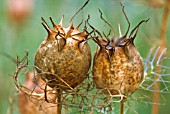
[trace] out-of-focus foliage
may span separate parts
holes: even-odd
[[[27,17],[22,22],[15,23],[9,16],[9,9],[7,8],[11,6],[6,4],[11,0],[0,0],[0,37],[0,99],[1,103],[0,108],[0,114],[5,114],[10,108],[12,101],[14,100],[13,114],[18,114],[16,92],[12,77],[9,75],[14,73],[17,64],[12,61],[8,57],[4,56],[4,52],[8,54],[12,57],[16,58],[16,55],[23,57],[25,53],[24,49],[29,51],[29,64],[33,64],[35,51],[36,51],[39,45],[43,40],[47,34],[43,27],[42,28],[40,17],[44,17],[47,21],[49,23],[48,17],[51,16],[58,24],[63,14],[65,17],[63,23],[66,27],[68,26],[70,19],[74,14],[82,5],[86,0],[58,0],[54,1],[46,0],[32,0],[32,3],[30,11]],[[137,2],[134,0],[127,1],[123,0],[121,4],[124,4],[127,15],[131,23],[131,29],[136,26],[136,25],[140,20],[150,18],[149,23],[144,24],[140,27],[139,32],[135,41],[136,46],[144,59],[145,61],[150,49],[150,48],[157,45],[159,40],[161,23],[163,12],[164,7],[162,5],[159,7],[154,7],[145,1],[146,2]],[[122,9],[119,0],[90,0],[89,4],[77,15],[73,21],[73,25],[78,25],[82,19],[87,19],[87,15],[89,14],[91,15],[90,22],[93,26],[99,30],[102,30],[105,24],[100,18],[100,14],[98,11],[99,7],[102,11],[104,17],[111,23],[114,28],[116,38],[118,35],[118,24],[119,22],[123,33],[126,32],[128,24],[122,12]],[[140,101],[136,100],[134,107],[139,113],[146,114],[150,114],[152,109],[151,110],[151,105],[143,106],[137,105]],[[170,102],[168,102],[170,99],[168,96],[170,94],[165,94],[164,97],[165,105],[160,105],[160,113],[167,114],[170,112],[169,105],[170,107]],[[167,26],[166,43],[170,42],[170,22]],[[93,55],[96,48],[96,46],[93,41],[90,41],[91,46],[92,50]],[[164,66],[170,66],[170,62],[165,60]],[[167,45],[167,57],[170,56],[169,52],[170,47]],[[108,33],[110,27],[106,27],[104,31]]]

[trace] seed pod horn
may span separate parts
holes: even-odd
[[[62,25],[63,17],[58,25],[55,24],[51,17],[49,17],[51,22],[53,26],[53,29],[50,29],[50,28],[44,19],[42,17],[42,23],[44,27],[47,31],[48,35],[41,44],[36,53],[35,58],[34,64],[35,64],[37,72],[38,72],[40,77],[47,83],[47,85],[53,88],[57,88],[60,90],[65,90],[72,89],[72,90],[77,86],[85,79],[90,67],[91,63],[91,52],[90,47],[86,40],[88,36],[85,31],[80,32],[78,29],[81,23],[76,27],[73,26],[72,22],[74,18],[77,14],[79,12],[86,6],[89,1],[90,0],[87,0],[85,4],[79,9],[71,19],[69,27],[65,28]]]
[[[113,40],[109,40],[108,35],[105,41],[103,38],[99,39],[102,36],[98,35],[99,33],[94,35],[95,39],[94,41],[99,45],[96,51],[95,56],[93,62],[93,70],[92,68],[93,79],[95,84],[98,89],[102,89],[103,92],[109,94],[115,95],[119,95],[121,94],[125,96],[123,97],[126,97],[134,93],[135,91],[140,85],[143,80],[144,74],[144,66],[142,58],[139,53],[134,44],[133,45],[133,40],[134,40],[138,31],[139,27],[143,22],[147,22],[149,20],[142,20],[131,32],[129,37],[127,39],[127,36],[129,32],[130,27],[130,23],[126,14],[124,10],[124,7],[121,3],[122,9],[122,10],[128,23],[128,27],[126,33],[122,36],[119,24],[119,38],[115,40],[114,35],[112,39]],[[108,22],[102,18],[102,13],[99,11],[101,14],[101,19],[104,20],[109,26]],[[94,31],[95,33],[95,29],[91,27]]]

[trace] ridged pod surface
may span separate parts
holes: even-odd
[[[81,32],[78,30],[79,26],[75,27],[71,23],[69,27],[65,29],[62,25],[62,23],[63,17],[61,21],[58,25],[55,25],[51,17],[50,19],[53,25],[53,30],[49,28],[49,27],[43,18],[42,17],[43,22],[44,23],[42,23],[46,30],[47,30],[48,34],[47,38],[42,42],[36,53],[35,58],[35,62],[34,62],[37,71],[41,77],[47,84],[49,86],[53,88],[55,87],[59,88],[63,90],[71,89],[77,86],[85,79],[90,67],[91,63],[91,52],[90,47],[86,40],[87,39],[87,35],[85,31]]]
[[[128,95],[133,93],[139,86],[143,79],[144,71],[144,67],[142,59],[140,55],[134,45],[129,41],[129,43],[128,43],[122,47],[117,46],[113,48],[115,49],[113,50],[106,49],[103,47],[98,47],[97,51],[95,54],[93,66],[93,78],[97,88],[102,89],[108,89],[111,93],[113,95],[119,94]],[[109,54],[108,51],[111,51]]]
[[[133,43],[137,33],[139,26],[142,22],[146,22],[149,20],[143,20],[134,28],[130,34],[130,35],[127,39],[127,34],[129,30],[130,24],[129,22],[129,25],[127,33],[123,36],[121,34],[120,28],[119,26],[119,31],[120,35],[118,39],[112,38],[110,41],[108,37],[106,40],[102,38],[101,39],[97,38],[96,37],[95,41],[98,45],[98,47],[95,54],[93,64],[93,70],[92,68],[93,78],[94,82],[97,88],[102,89],[104,93],[108,94],[117,95],[121,94],[125,96],[128,96],[135,92],[135,91],[140,85],[143,80],[144,76],[144,66],[143,61],[138,51]],[[133,35],[134,31],[136,31],[135,35]]]

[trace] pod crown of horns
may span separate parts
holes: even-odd
[[[123,47],[124,46],[128,43],[134,44],[133,43],[134,39],[135,39],[138,32],[138,30],[140,26],[143,22],[147,22],[150,18],[145,20],[140,21],[136,26],[130,33],[129,36],[127,36],[129,32],[130,26],[130,22],[125,12],[124,7],[121,3],[122,9],[122,11],[128,23],[128,27],[126,32],[125,35],[122,35],[121,30],[120,24],[118,22],[119,37],[116,39],[114,36],[114,30],[111,24],[103,18],[103,14],[99,8],[99,10],[101,19],[107,24],[109,25],[111,29],[108,35],[105,35],[105,34],[102,30],[103,34],[103,35],[91,25],[89,23],[87,19],[87,22],[89,25],[98,36],[93,36],[95,37],[94,40],[99,46],[104,47],[102,46],[106,47],[109,46],[113,48],[117,46]],[[109,36],[111,33],[112,31],[113,33],[112,39],[109,38]],[[103,37],[104,35],[105,39]],[[102,39],[99,39],[100,38]]]
[[[48,33],[48,38],[54,39],[56,36],[57,35],[61,35],[63,38],[68,39],[66,38],[71,37],[81,41],[82,40],[86,39],[87,35],[85,31],[80,32],[79,30],[78,30],[81,24],[81,23],[76,27],[74,27],[72,21],[69,25],[69,27],[65,28],[64,29],[62,22],[63,24],[64,15],[61,19],[60,23],[57,25],[56,25],[51,17],[49,17],[50,20],[53,26],[53,29],[50,28],[46,22],[44,18],[41,17],[42,21],[42,24]]]

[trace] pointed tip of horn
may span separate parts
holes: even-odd
[[[118,24],[119,36],[120,39],[122,36],[120,25],[118,22]]]
[[[52,18],[53,17],[49,17],[50,20],[54,28],[56,26]]]
[[[63,15],[60,21],[59,25],[63,26],[62,25],[64,17],[64,15]]]
[[[73,22],[70,22],[70,26],[69,27],[70,29],[74,29]]]
[[[50,28],[46,22],[43,17],[41,17],[42,21],[42,24],[48,33],[50,33],[51,29]]]
[[[145,21],[147,22],[151,19],[149,18]]]
[[[41,20],[44,21],[44,19],[45,18],[41,17]]]

